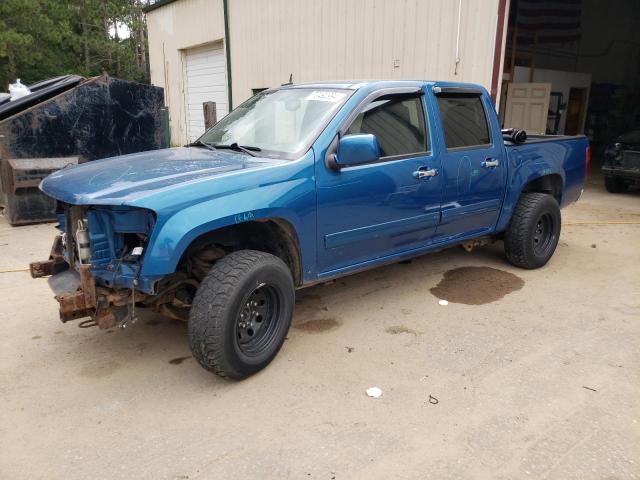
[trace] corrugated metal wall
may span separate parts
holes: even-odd
[[[228,0],[233,92],[233,105],[237,106],[251,95],[251,89],[276,86],[287,82],[291,73],[295,82],[342,79],[428,79],[464,81],[480,83],[490,90],[499,0]],[[222,0],[179,0],[147,13],[152,83],[164,87],[170,111],[173,144],[186,142],[183,62],[185,49],[221,40],[224,36]],[[456,44],[460,60],[456,71]]]
[[[286,82],[292,73],[294,82],[320,80],[378,78],[455,80],[480,83],[490,90],[499,0],[327,0],[229,0],[231,59],[235,105],[250,96],[252,88],[270,87]],[[456,47],[458,43],[460,61],[456,72]],[[459,11],[460,15],[459,42],[457,42]]]

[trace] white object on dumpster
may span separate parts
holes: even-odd
[[[442,299],[438,301],[439,305],[443,306],[447,306],[449,302],[446,300]]]
[[[20,79],[16,79],[16,83],[9,85],[9,93],[11,96],[11,101],[13,101],[20,98],[30,94],[31,92],[28,87],[21,83]]]
[[[3,101],[10,98],[12,96],[8,93],[2,92],[0,92],[0,102],[4,102]]]
[[[369,397],[378,398],[382,395],[382,390],[378,387],[371,387],[367,389],[366,392]]]

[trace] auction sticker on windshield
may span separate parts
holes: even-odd
[[[332,91],[312,91],[306,98],[306,100],[311,101],[324,101],[334,103],[340,102],[347,95],[344,93]]]

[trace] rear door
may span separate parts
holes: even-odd
[[[376,135],[382,155],[377,162],[334,170],[327,167],[322,159],[318,159],[317,170],[318,234],[318,266],[322,277],[378,259],[429,244],[439,220],[441,188],[440,159],[434,155],[426,117],[423,90],[408,93],[388,94],[373,94],[361,104],[341,129],[342,135],[369,133]],[[417,174],[421,171],[432,170],[429,175]]]
[[[435,96],[442,128],[438,129],[443,138],[442,167],[443,179],[442,217],[434,241],[443,242],[470,236],[476,236],[494,229],[500,212],[505,190],[506,176],[506,166],[503,159],[504,147],[495,114],[490,122],[488,113],[493,107],[487,96],[472,90],[462,93],[453,89],[449,91],[442,89]]]

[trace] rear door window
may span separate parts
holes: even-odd
[[[392,157],[428,151],[428,143],[424,112],[422,104],[422,97],[418,96],[396,95],[390,95],[377,98],[366,105],[353,121],[347,130],[345,134],[374,134],[378,140],[381,157]]]
[[[465,94],[440,94],[437,98],[444,134],[447,149],[482,147],[490,145],[490,139],[486,113],[480,96]]]

